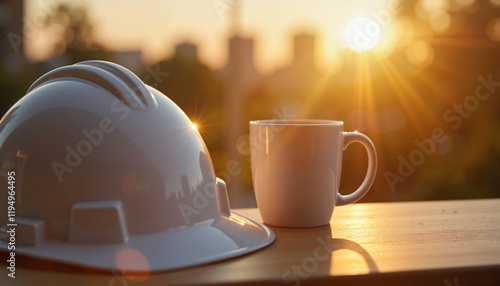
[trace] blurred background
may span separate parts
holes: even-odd
[[[253,207],[255,203],[250,172],[248,122],[257,119],[284,118],[310,118],[344,120],[346,130],[358,130],[373,139],[379,158],[379,167],[375,183],[363,202],[385,201],[486,198],[500,196],[500,0],[376,0],[372,1],[286,0],[151,0],[147,1],[49,0],[8,0],[0,2],[0,113],[4,114],[26,91],[32,82],[49,70],[84,60],[95,59],[114,61],[132,70],[146,83],[160,90],[178,104],[196,124],[208,147],[218,176],[227,182],[232,207]],[[363,147],[352,144],[344,153],[341,193],[352,192],[361,182],[366,170],[366,155]],[[363,21],[352,21],[363,16]]]

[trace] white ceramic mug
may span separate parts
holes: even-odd
[[[286,227],[313,227],[328,224],[332,216],[335,205],[340,206],[356,202],[366,194],[374,181],[377,165],[377,159],[375,147],[369,138],[363,134],[356,132],[343,132],[343,122],[326,120],[260,120],[250,122],[250,140],[252,176],[258,207],[264,222],[271,225]],[[351,142],[359,142],[365,146],[368,156],[368,167],[366,175],[361,185],[355,192],[345,196],[339,193],[342,163],[342,152]]]

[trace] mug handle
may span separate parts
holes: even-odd
[[[354,142],[358,142],[362,144],[366,149],[368,156],[368,167],[367,172],[363,181],[361,185],[357,190],[352,193],[348,195],[342,195],[339,193],[337,193],[337,197],[336,206],[340,206],[350,204],[355,202],[361,199],[368,191],[372,185],[373,181],[374,181],[377,168],[377,159],[376,150],[371,140],[365,135],[357,132],[343,132],[343,146],[342,150],[346,149],[350,143]]]

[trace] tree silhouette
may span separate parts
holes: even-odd
[[[94,29],[92,24],[89,19],[87,10],[83,7],[74,7],[64,4],[59,4],[52,13],[48,15],[45,21],[44,29],[48,31],[57,31],[52,33],[56,39],[53,48],[54,55],[59,56],[63,55],[68,60],[62,64],[68,64],[91,59],[107,59],[109,56],[100,45],[96,43],[93,37],[93,33]]]

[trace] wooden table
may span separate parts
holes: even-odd
[[[438,285],[443,286],[500,285],[500,199],[476,200],[386,203],[357,204],[336,208],[329,226],[306,229],[292,229],[272,227],[277,237],[272,245],[257,252],[224,261],[177,271],[155,273],[141,276],[122,275],[118,273],[100,272],[29,258],[18,257],[16,279],[7,278],[5,268],[7,256],[2,253],[0,285],[110,285],[121,286],[144,285],[198,285],[202,284],[251,285],[259,283],[263,285],[406,285]],[[238,209],[240,213],[260,221],[260,216],[257,209]]]

